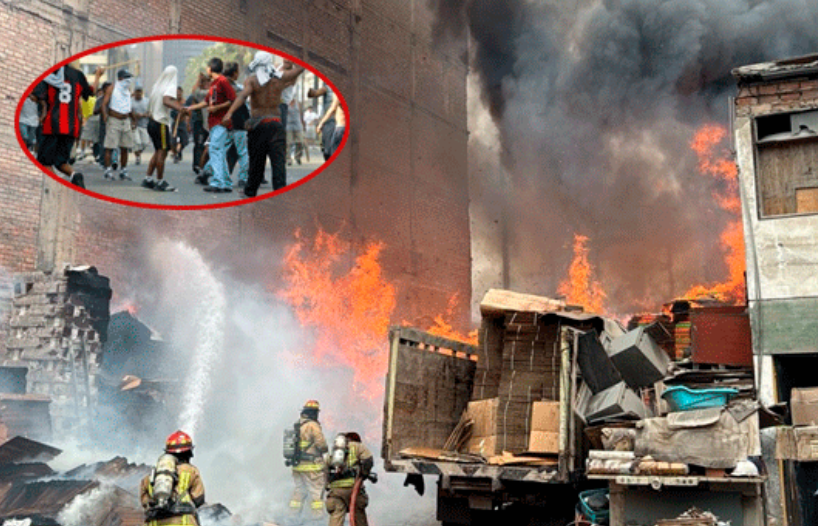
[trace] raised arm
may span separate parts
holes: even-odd
[[[304,72],[305,68],[301,66],[294,64],[292,68],[285,70],[282,75],[281,80],[283,82],[288,86],[294,84],[298,77]]]

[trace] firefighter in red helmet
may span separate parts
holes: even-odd
[[[158,459],[153,471],[142,480],[140,488],[140,499],[145,512],[145,526],[198,526],[196,510],[205,503],[205,492],[199,470],[189,462],[193,455],[193,442],[189,435],[181,431],[177,431],[166,438],[165,453]]]

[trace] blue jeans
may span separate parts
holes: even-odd
[[[33,148],[37,142],[37,127],[19,123],[20,132],[22,137],[23,141],[29,149]]]
[[[229,139],[229,132],[223,125],[218,125],[210,129],[210,134],[209,151],[210,159],[209,163],[213,171],[213,175],[210,181],[210,186],[218,188],[232,188],[232,183],[228,171],[228,167],[226,157]]]
[[[235,146],[238,157],[239,172],[238,175],[238,181],[242,181],[246,182],[248,177],[249,161],[247,143],[247,131],[234,129],[229,131],[229,138],[231,143]]]

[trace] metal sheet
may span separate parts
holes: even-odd
[[[43,462],[48,462],[63,452],[62,450],[47,445],[21,436],[17,436],[6,442],[0,445],[0,464],[13,464],[38,461]]]
[[[746,309],[743,305],[692,309],[690,313],[692,348],[692,359],[693,363],[745,366],[752,366],[753,361],[750,320]]]

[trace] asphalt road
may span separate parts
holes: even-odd
[[[93,192],[133,202],[165,205],[190,206],[234,202],[245,198],[240,188],[236,186],[238,178],[238,165],[232,173],[233,192],[214,194],[203,191],[203,186],[195,183],[191,162],[192,151],[190,146],[183,151],[182,161],[174,164],[169,157],[165,167],[165,179],[177,190],[172,192],[162,192],[143,188],[141,184],[147,173],[147,163],[153,152],[143,152],[141,164],[136,165],[134,156],[130,153],[127,171],[132,180],[120,180],[116,171],[114,180],[104,180],[104,169],[89,157],[75,162],[74,169],[83,173],[86,189]],[[310,148],[310,163],[303,161],[301,165],[295,164],[287,167],[287,185],[292,184],[309,175],[323,164],[324,160],[318,148]],[[258,195],[273,192],[270,182],[270,166],[268,161],[265,178],[268,182],[260,187]]]

